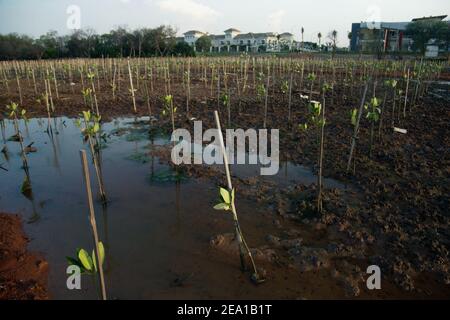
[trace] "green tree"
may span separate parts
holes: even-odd
[[[187,57],[187,56],[192,57],[196,56],[195,55],[195,52],[193,48],[187,43],[183,41],[179,41],[175,46],[173,52],[175,55]]]
[[[413,42],[413,49],[420,52],[423,56],[426,51],[426,45],[430,39],[435,39],[439,41],[444,41],[448,43],[450,36],[450,28],[448,23],[443,21],[429,20],[422,20],[413,22],[408,25],[406,30],[406,34],[412,38]]]
[[[205,35],[201,37],[196,41],[196,47],[197,51],[206,52],[208,52],[209,51],[212,44],[211,39],[209,36]]]

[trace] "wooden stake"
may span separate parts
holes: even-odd
[[[347,166],[347,173],[350,169],[351,163],[356,144],[357,137],[359,129],[359,125],[361,120],[362,115],[368,89],[369,84],[368,80],[365,86],[363,95],[358,113],[358,116],[357,121],[355,127],[354,134],[352,138],[352,142],[351,147],[349,158]]]
[[[92,227],[95,245],[95,257],[92,257],[97,260],[97,264],[100,276],[100,283],[102,294],[102,299],[107,300],[106,290],[105,285],[103,269],[103,264],[100,258],[98,250],[99,246],[99,240],[95,216],[91,186],[87,158],[85,150],[80,150],[80,155],[82,164],[83,172],[86,188],[89,207],[90,215],[90,222]]]
[[[250,259],[254,270],[254,276],[256,277],[255,281],[259,280],[259,276],[250,250],[246,243],[241,230],[234,201],[232,201],[231,206],[235,228],[236,237],[239,244],[240,255],[240,259],[242,270],[245,270],[244,250],[244,246]],[[217,128],[219,137],[219,141],[224,159],[224,165],[226,173],[229,194],[233,193],[233,188],[230,171],[229,169],[228,154],[225,147],[218,111],[217,109],[214,113]]]

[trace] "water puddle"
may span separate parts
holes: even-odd
[[[182,172],[177,172],[147,152],[153,148],[170,144],[169,137],[155,129],[149,130],[148,119],[117,119],[102,126],[105,139],[101,153],[102,169],[109,205],[104,209],[97,200],[95,207],[100,237],[105,244],[107,259],[105,265],[107,287],[110,298],[123,299],[145,299],[168,298],[182,299],[225,298],[294,298],[301,288],[290,275],[267,283],[266,290],[257,290],[238,269],[238,260],[219,254],[211,249],[209,243],[212,236],[233,231],[231,217],[213,210],[217,197],[216,187],[212,183],[189,178]],[[53,138],[46,133],[47,119],[31,119],[27,126],[20,122],[26,145],[33,142],[37,152],[28,154],[32,191],[26,198],[20,191],[25,174],[21,166],[20,148],[17,142],[6,142],[8,154],[0,154],[0,164],[6,170],[0,170],[0,209],[5,212],[21,213],[27,223],[26,230],[31,239],[30,249],[43,252],[50,265],[49,288],[53,299],[94,299],[98,297],[93,279],[83,275],[82,291],[69,291],[66,287],[66,256],[74,256],[76,248],[92,249],[92,238],[88,218],[87,203],[79,154],[80,149],[85,148],[80,132],[71,118],[58,118],[51,121],[57,132]],[[238,202],[243,227],[251,244],[255,246],[265,244],[265,236],[275,230],[268,212],[245,199]],[[286,185],[293,183],[313,184],[316,179],[309,169],[283,162],[278,176],[264,178]],[[232,167],[233,174],[243,178],[259,176],[259,166],[241,166]],[[338,181],[325,179],[327,187],[345,188]],[[12,122],[5,121],[7,138],[14,134]],[[93,178],[93,190],[97,193],[97,187]]]

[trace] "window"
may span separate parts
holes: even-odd
[[[244,41],[242,40],[240,40],[240,44],[243,45],[244,43]]]

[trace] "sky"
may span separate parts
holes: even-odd
[[[291,0],[0,0],[0,34],[14,32],[35,37],[54,29],[61,35],[71,34],[73,27],[92,28],[100,33],[107,32],[118,26],[126,26],[131,29],[142,27],[156,27],[163,24],[175,26],[179,35],[186,31],[194,29],[213,34],[223,34],[223,30],[233,27],[245,32],[292,32],[297,40],[301,40],[301,27],[305,29],[305,41],[317,41],[317,35],[320,31],[325,39],[330,30],[337,29],[339,36],[339,46],[348,46],[347,34],[351,28],[351,23],[365,21],[383,21],[387,22],[408,21],[416,17],[450,14],[450,1],[445,0]]]

